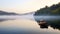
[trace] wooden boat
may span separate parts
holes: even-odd
[[[40,22],[37,23],[40,25],[40,28],[48,28],[48,25],[46,21],[42,19],[41,21],[40,19]]]
[[[37,24],[42,25],[43,25],[47,24],[45,20],[39,20],[41,21]]]

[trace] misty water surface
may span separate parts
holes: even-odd
[[[6,21],[4,21],[0,22],[0,34],[60,34],[60,30],[58,29],[53,29],[53,28],[49,26],[48,28],[43,28],[45,29],[40,28],[40,27],[35,19],[35,18],[38,19],[39,18],[40,20],[41,16],[40,18],[35,16],[35,17],[31,15],[27,16],[29,15],[24,15],[22,16],[0,16],[0,19],[4,19],[2,20],[6,19]],[[47,16],[49,18],[52,18],[48,16]],[[45,19],[45,18],[44,17],[44,19]],[[13,19],[13,20],[12,21],[12,19]],[[46,17],[46,16],[45,16],[45,17]]]

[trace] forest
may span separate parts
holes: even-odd
[[[60,1],[58,4],[54,4],[51,6],[50,7],[46,6],[44,8],[40,8],[40,9],[36,11],[34,15],[39,16],[43,15],[52,16],[59,16],[60,14]]]

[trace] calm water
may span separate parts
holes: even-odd
[[[33,16],[31,18],[30,17],[27,18],[27,17],[18,16],[18,19],[17,16],[16,17],[11,16],[11,17],[8,17],[8,19],[6,18],[5,17],[7,17],[6,15],[5,17],[2,16],[0,16],[1,20],[0,20],[0,34],[60,34],[60,31],[59,28],[54,29],[53,27],[50,26],[51,24],[49,25],[48,28],[40,28],[40,26],[38,25],[38,23],[34,20]],[[4,18],[3,20],[2,18]],[[9,19],[10,18],[10,19]]]

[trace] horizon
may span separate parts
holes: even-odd
[[[56,4],[60,2],[60,0],[57,1],[57,0],[52,1],[54,0],[45,0],[47,1],[43,0],[0,0],[1,1],[0,4],[0,10],[6,11],[9,12],[20,13],[20,14],[23,13],[33,12],[37,10],[46,6],[47,5],[48,6],[52,6],[50,5]]]

